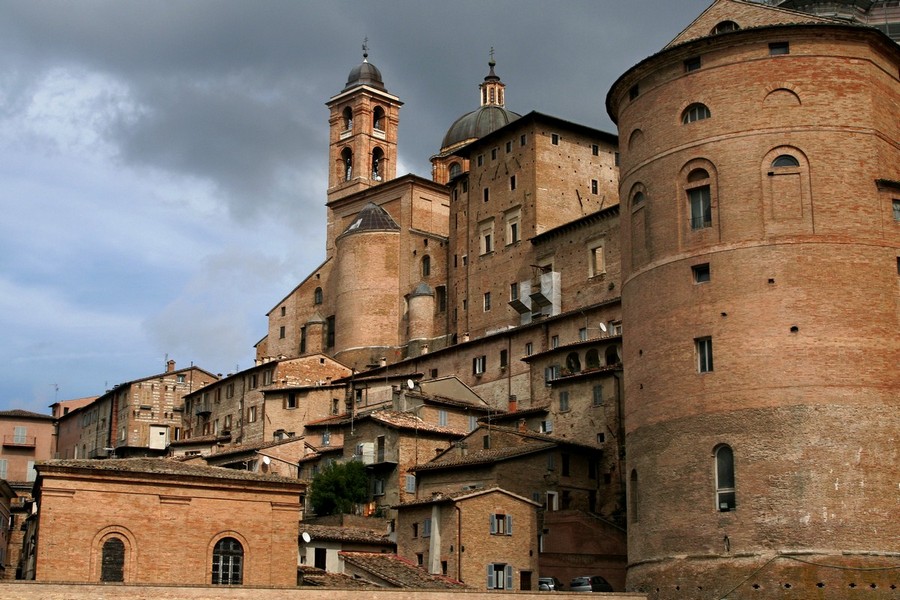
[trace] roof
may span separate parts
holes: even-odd
[[[347,563],[395,586],[401,588],[432,589],[458,589],[467,587],[462,583],[445,576],[430,574],[407,559],[391,554],[363,552],[339,552],[339,556]]]
[[[467,113],[458,118],[450,127],[444,137],[441,144],[442,149],[470,140],[482,138],[520,118],[519,114],[497,105],[484,105],[473,111]]]
[[[388,534],[384,533],[383,534],[373,530],[355,527],[318,525],[310,524],[305,524],[301,521],[300,526],[300,532],[309,534],[313,541],[318,540],[349,542],[369,544],[385,544],[396,545],[391,540]]]
[[[301,586],[319,587],[340,589],[353,588],[372,588],[378,587],[367,581],[339,573],[329,573],[324,570],[307,565],[299,565],[297,568],[299,581]]]
[[[494,421],[515,421],[519,419],[534,415],[545,415],[549,412],[550,408],[549,406],[532,406],[532,407],[520,409],[515,411],[493,415],[486,417],[481,417],[480,420],[489,422]]]
[[[346,425],[364,420],[372,420],[397,429],[412,430],[448,435],[463,436],[465,432],[455,429],[428,424],[418,417],[410,413],[383,409],[378,409],[373,411],[353,416],[345,414],[308,423],[305,425],[306,429]]]
[[[143,475],[142,474],[177,476],[224,480],[237,480],[302,485],[299,480],[276,475],[259,474],[247,471],[192,464],[163,458],[129,458],[100,460],[90,459],[54,460],[38,462],[35,466],[39,473],[67,470],[73,470],[85,472],[100,472]]]
[[[370,201],[357,215],[351,224],[344,230],[343,234],[347,234],[365,231],[399,231],[400,227],[392,217],[388,214],[386,210]]]
[[[427,471],[491,464],[530,454],[541,452],[555,448],[558,444],[550,442],[532,443],[517,446],[479,450],[455,457],[413,466],[409,470],[414,472]]]
[[[53,421],[54,417],[51,415],[37,413],[21,409],[11,409],[13,410],[0,411],[0,417],[20,419],[33,419]]]
[[[366,85],[383,91],[387,91],[384,85],[382,76],[380,70],[372,64],[368,62],[368,52],[363,53],[363,62],[352,69],[349,74],[347,82],[343,91],[345,91],[359,86]]]
[[[595,212],[565,223],[534,236],[529,241],[535,245],[545,242],[561,234],[584,227],[595,224],[607,217],[619,216],[620,210],[620,206],[617,200],[617,203],[601,209]]]
[[[228,448],[205,457],[208,460],[215,460],[221,457],[226,457],[230,455],[238,455],[250,452],[257,452],[263,449],[299,441],[303,441],[303,438],[299,436],[288,437],[288,438],[271,441],[267,441],[250,444],[235,445]]]
[[[486,488],[463,490],[449,493],[441,492],[435,492],[428,498],[415,500],[396,505],[395,508],[404,508],[416,506],[421,506],[438,503],[456,502],[483,495],[490,493],[500,493],[515,499],[539,507],[543,506],[539,503],[509,491],[497,486],[492,486]]]

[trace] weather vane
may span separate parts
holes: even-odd
[[[365,60],[368,56],[368,40],[367,36],[366,36],[362,45],[363,55],[363,56]]]

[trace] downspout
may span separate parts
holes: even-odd
[[[456,579],[461,582],[463,581],[461,575],[461,521],[462,516],[460,507],[454,502],[454,507],[457,512],[457,570]]]

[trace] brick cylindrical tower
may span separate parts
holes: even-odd
[[[333,337],[333,357],[358,370],[377,362],[386,350],[392,356],[400,342],[396,324],[400,319],[400,303],[402,299],[397,296],[396,283],[399,277],[399,259],[400,227],[383,208],[369,202],[342,235],[336,239],[336,255],[334,279],[336,283],[335,326],[329,337]]]
[[[622,140],[620,173],[628,510],[628,589],[649,592],[653,598],[844,598],[855,587],[888,597],[899,586],[900,364],[898,274],[900,263],[900,47],[876,30],[805,17],[805,23],[783,25],[791,13],[744,2],[717,2],[667,48],[630,69],[611,88],[606,103]]]

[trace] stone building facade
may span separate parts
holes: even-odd
[[[686,598],[697,585],[714,595],[842,598],[862,583],[879,598],[896,594],[898,445],[898,274],[900,270],[900,46],[875,29],[739,0],[717,0],[667,47],[624,73],[609,91],[606,104],[623,140],[621,158],[623,318],[629,326],[623,337],[628,494],[628,589],[652,591],[662,598]]]

